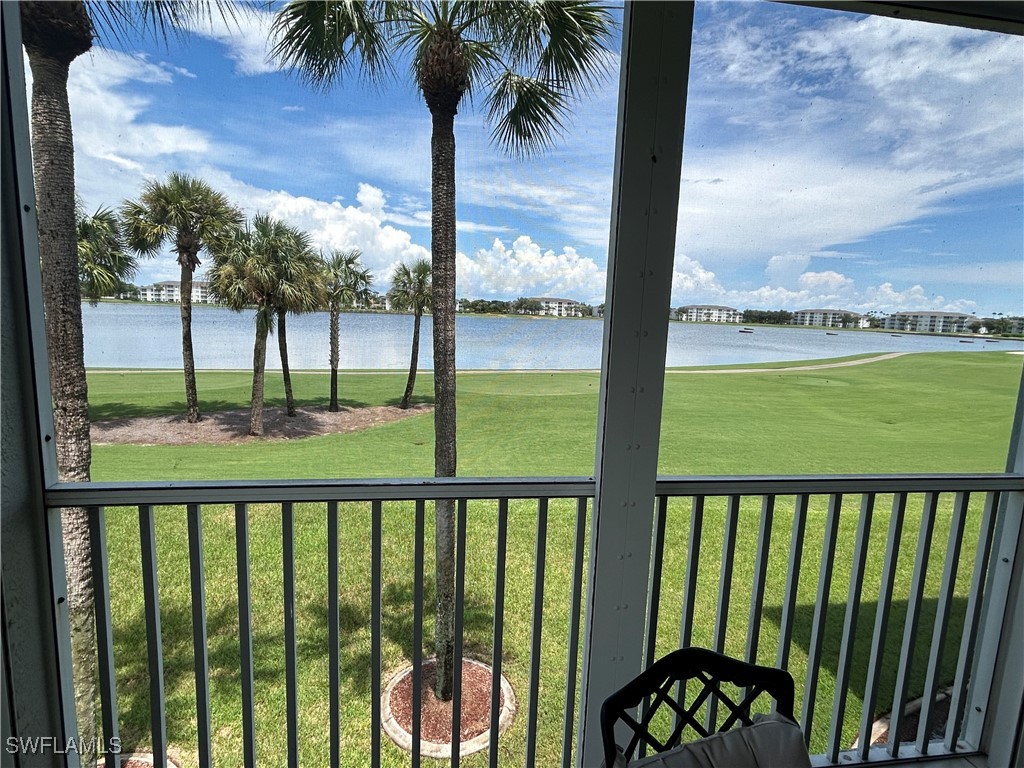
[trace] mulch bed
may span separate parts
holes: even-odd
[[[460,737],[461,742],[467,741],[487,731],[490,726],[490,715],[492,670],[476,664],[464,662],[462,668],[462,678]],[[421,671],[421,740],[442,744],[451,744],[453,703],[438,700],[432,691],[436,676],[436,661],[428,660],[423,663]],[[391,692],[390,705],[395,722],[408,733],[412,734],[412,699],[413,677],[411,671],[402,676]],[[500,694],[499,708],[504,705],[504,695]]]

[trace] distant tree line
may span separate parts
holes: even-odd
[[[745,309],[742,314],[743,322],[748,323],[773,324],[786,325],[790,324],[793,318],[793,313],[785,310],[767,310]]]
[[[1021,327],[1023,318],[1002,316],[998,317],[984,318],[971,322],[968,327],[972,332],[977,333],[984,331],[990,334],[1009,335],[1021,333],[1017,329]]]

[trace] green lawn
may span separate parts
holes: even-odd
[[[761,374],[671,374],[667,376],[661,466],[668,473],[711,473],[1001,471],[1022,358],[1003,354],[949,353],[908,356],[859,366],[807,372],[771,370]],[[593,469],[597,374],[472,374],[459,377],[460,470],[463,475],[589,474]],[[95,446],[94,474],[96,480],[431,475],[431,417],[427,415],[349,435],[224,446]],[[215,764],[234,767],[241,761],[241,721],[233,508],[215,505],[202,508]],[[283,765],[286,752],[280,507],[268,504],[249,508],[259,761],[267,765]],[[297,598],[301,763],[324,765],[328,754],[326,515],[325,505],[296,505]],[[345,765],[363,766],[369,747],[369,505],[351,502],[341,509],[342,722]],[[183,507],[156,509],[169,739],[187,764],[194,764],[195,720],[186,524]],[[122,735],[128,747],[149,744],[149,710],[137,514],[133,509],[109,509],[108,530]],[[561,742],[575,501],[552,500],[547,538],[538,764],[553,764]],[[537,510],[535,501],[510,504],[504,666],[520,698],[520,713],[501,743],[501,764],[523,764]],[[412,586],[412,504],[384,505],[384,668],[394,670],[410,657]],[[465,645],[471,655],[489,658],[494,604],[496,504],[482,501],[469,504]],[[826,742],[860,498],[844,499],[812,744],[820,752]],[[180,374],[91,372],[89,382],[94,416],[176,412],[181,407]],[[843,739],[849,744],[859,713],[892,497],[876,499],[854,656],[854,674]],[[670,502],[658,642],[659,654],[677,647],[691,501]],[[809,511],[790,668],[800,690],[805,674],[827,499],[814,497]],[[761,500],[742,502],[726,651],[743,656]],[[724,499],[706,501],[694,644],[712,644],[724,529]],[[794,502],[781,496],[776,502],[759,660],[774,664]],[[923,501],[919,495],[909,500],[887,647],[886,688],[878,710],[888,709]],[[926,658],[951,514],[952,498],[941,496],[916,659]],[[343,375],[341,396],[351,405],[387,403],[401,395],[402,374]],[[205,410],[243,405],[248,395],[248,376],[238,373],[203,372],[198,381]],[[969,543],[961,555],[954,615],[944,657],[945,677],[951,677],[974,550]],[[324,402],[325,374],[296,375],[299,402]],[[975,540],[982,498],[972,499],[966,542]],[[385,740],[385,765],[407,764],[407,758]],[[433,574],[429,505],[425,572]],[[913,667],[912,690],[920,692],[925,669]],[[486,752],[463,761],[468,766],[486,765]],[[279,376],[270,376],[271,397],[280,397]],[[424,638],[432,637],[432,611],[426,610]],[[430,377],[421,377],[417,392],[426,399]]]

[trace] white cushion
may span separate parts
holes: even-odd
[[[756,715],[751,726],[739,727],[682,745],[671,750],[628,763],[629,768],[810,768],[810,759],[799,727],[784,717],[777,715]],[[614,764],[614,768],[625,768],[627,764],[620,752]]]

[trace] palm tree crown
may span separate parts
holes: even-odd
[[[80,215],[77,220],[77,247],[80,283],[83,297],[94,306],[101,297],[114,294],[126,283],[134,278],[137,270],[137,261],[125,245],[118,216],[113,210],[100,208],[90,216]]]
[[[430,262],[424,258],[413,263],[411,267],[403,263],[396,266],[392,276],[392,287],[388,293],[388,297],[392,308],[401,311],[411,311],[415,314],[420,314],[431,309],[432,297],[432,289],[431,280],[432,272]]]
[[[328,255],[322,255],[326,304],[329,310],[339,310],[344,307],[366,302],[370,299],[373,280],[372,272],[361,264],[362,251],[357,248],[346,250],[334,250]]]

